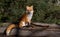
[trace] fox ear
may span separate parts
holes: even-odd
[[[26,6],[26,10],[27,9],[33,8],[33,6]]]
[[[31,6],[32,8],[34,7],[32,6]]]
[[[28,8],[28,6],[25,7]]]
[[[27,11],[30,7],[28,6],[26,6]]]
[[[34,7],[32,6],[26,6],[26,8],[29,7]]]

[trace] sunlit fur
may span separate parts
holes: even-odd
[[[26,11],[21,17],[18,24],[16,24],[20,27],[19,28],[25,27],[23,26],[26,26],[31,23],[31,20],[33,15],[34,9],[33,11],[33,6],[26,6]],[[6,29],[5,33],[6,31],[6,35],[9,35],[12,29],[16,27],[16,25],[14,24],[10,24]]]
[[[26,26],[31,23],[31,20],[33,15],[34,9],[33,11],[33,6],[26,6],[26,13],[24,14],[23,15],[20,22],[19,23],[19,27],[21,28],[25,26]]]
[[[12,29],[16,27],[16,25],[14,24],[10,24],[6,29],[4,32],[4,34],[7,34],[5,35],[9,36]]]

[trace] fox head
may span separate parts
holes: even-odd
[[[33,6],[26,6],[26,11],[29,12],[33,11]]]

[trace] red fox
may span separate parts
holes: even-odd
[[[33,14],[34,10],[33,11],[33,6],[26,6],[26,13],[24,14],[23,15],[20,22],[19,23],[19,27],[21,28],[28,25],[29,24],[30,25]]]
[[[33,11],[33,6],[26,6],[26,11],[22,16],[20,19],[18,24],[16,24],[20,27],[18,28],[21,28],[28,25],[29,24],[30,25],[33,14],[34,10]],[[16,25],[14,24],[9,25],[6,29],[5,33],[7,34],[5,35],[9,35],[9,34],[14,27],[15,29]]]

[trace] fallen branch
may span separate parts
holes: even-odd
[[[56,24],[52,24],[42,23],[32,22],[31,25],[43,27],[56,27],[60,28],[60,26]]]

